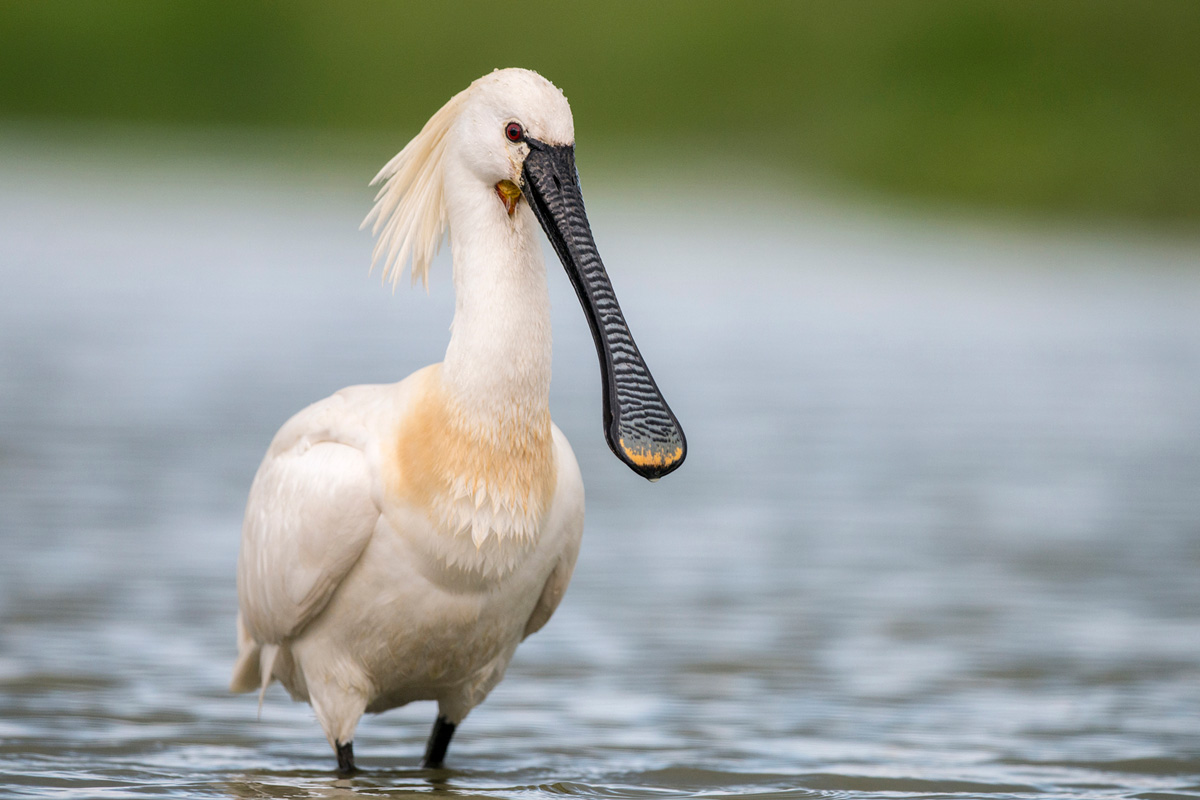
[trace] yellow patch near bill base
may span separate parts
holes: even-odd
[[[645,449],[635,451],[626,446],[622,438],[620,444],[623,450],[633,463],[639,466],[668,466],[674,463],[681,457],[683,452],[682,447],[677,447],[673,453],[667,453]]]
[[[496,192],[503,204],[509,216],[513,214],[516,208],[518,202],[522,194],[521,190],[516,184],[506,179],[496,184]]]

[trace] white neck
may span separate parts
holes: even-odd
[[[494,191],[466,172],[448,164],[445,180],[456,297],[456,309],[443,366],[444,384],[467,420],[498,435],[514,433],[543,421],[547,413],[551,365],[551,327],[546,275],[536,220],[524,200],[510,218]]]

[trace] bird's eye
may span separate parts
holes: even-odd
[[[509,122],[505,129],[505,134],[508,140],[514,142],[518,142],[523,138],[524,132],[522,126],[516,122]]]

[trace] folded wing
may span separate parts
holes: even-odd
[[[258,675],[259,650],[298,635],[321,611],[364,550],[381,515],[372,495],[373,477],[366,458],[359,448],[332,435],[324,423],[339,404],[343,399],[335,396],[300,413],[281,430],[256,475],[247,505],[238,570],[239,610],[239,658],[233,681],[235,689],[252,690],[269,681],[269,675]]]

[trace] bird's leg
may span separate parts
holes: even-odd
[[[436,720],[427,743],[426,752],[421,765],[426,768],[437,768],[442,766],[448,746],[457,725],[443,716],[439,715]]]
[[[357,769],[354,762],[353,747],[352,741],[342,743],[339,742],[336,746],[336,752],[338,764],[338,772],[342,775],[349,775],[355,773]]]

